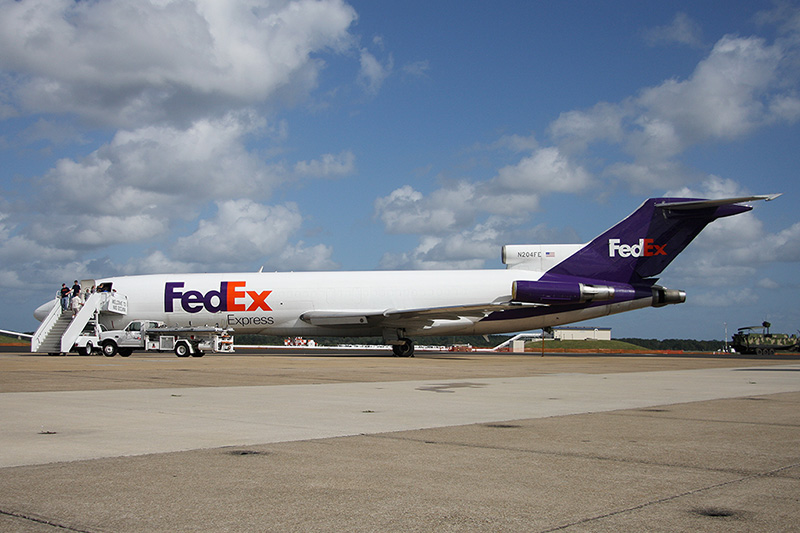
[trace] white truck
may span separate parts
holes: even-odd
[[[130,356],[134,350],[153,351],[173,351],[179,357],[202,357],[207,350],[216,353],[234,353],[232,330],[213,326],[171,327],[162,322],[153,320],[137,320],[131,322],[122,330],[116,330],[104,331],[100,333],[99,341],[103,354],[108,357],[113,357],[118,353],[124,357]]]
[[[74,343],[71,351],[75,352],[81,355],[91,355],[96,352],[99,353],[101,350],[100,336],[106,330],[105,326],[98,324],[96,320],[91,320],[85,327]]]

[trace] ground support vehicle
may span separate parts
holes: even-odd
[[[99,354],[101,350],[101,344],[100,337],[102,332],[105,331],[105,327],[99,324],[95,321],[91,321],[86,325],[81,333],[77,338],[74,343],[71,351],[78,353],[80,355],[86,355]]]
[[[784,351],[800,351],[800,338],[796,335],[791,335],[779,333],[770,333],[769,329],[770,325],[767,321],[760,326],[751,326],[739,328],[733,338],[731,345],[736,352],[744,354],[773,355],[777,352]]]
[[[168,326],[161,321],[137,320],[128,324],[125,329],[102,332],[100,336],[100,345],[105,356],[112,357],[118,353],[125,358],[135,350],[164,352],[172,351],[179,357],[202,357],[206,351],[217,353],[234,353],[232,330],[213,326],[196,326],[176,327]]]

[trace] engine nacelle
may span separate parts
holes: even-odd
[[[667,305],[684,303],[686,299],[686,295],[685,291],[681,290],[667,289],[660,286],[655,286],[652,288],[653,292],[653,300],[652,307],[662,307]]]
[[[512,300],[517,302],[548,304],[552,305],[609,300],[613,299],[615,292],[614,286],[594,285],[574,282],[517,280],[512,283]]]

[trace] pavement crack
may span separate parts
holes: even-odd
[[[638,413],[629,411],[611,412],[605,413],[611,416],[649,418],[657,420],[672,420],[692,422],[714,423],[723,424],[732,424],[771,427],[798,428],[800,424],[773,423],[769,423],[754,421],[728,420],[697,418],[674,416],[669,416],[658,414],[664,411],[643,408],[638,410]]]
[[[0,515],[12,517],[28,521],[53,527],[61,530],[79,533],[96,533],[92,530],[75,528],[52,520],[25,513],[5,510],[6,509],[0,509]]]
[[[739,483],[753,479],[773,476],[783,471],[799,467],[800,463],[785,466],[767,471],[761,472],[731,480],[697,488],[677,494],[651,500],[637,505],[603,514],[578,520],[540,531],[540,533],[548,533],[563,530],[575,526],[587,524],[592,522],[642,509],[651,506],[675,500],[683,497],[692,495]]]
[[[749,473],[740,469],[718,468],[702,468],[687,464],[640,460],[634,460],[629,458],[615,457],[604,455],[573,452],[530,449],[500,446],[418,438],[402,437],[390,435],[373,434],[364,436],[370,437],[397,440],[431,445],[432,444],[468,448],[503,451],[526,454],[604,461],[626,464],[632,464],[670,468],[679,468],[697,471],[723,473],[745,476]]]

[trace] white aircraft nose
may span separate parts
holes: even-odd
[[[43,304],[37,308],[34,312],[34,318],[41,322],[45,319],[52,309],[57,303],[55,299],[53,299]]]

